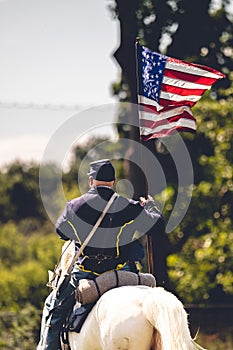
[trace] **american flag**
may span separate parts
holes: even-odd
[[[196,132],[196,122],[191,109],[194,104],[199,100],[206,90],[210,89],[217,79],[223,79],[225,75],[214,69],[201,65],[190,63],[153,52],[147,48],[138,44],[138,94],[140,133],[142,139],[145,140],[167,136],[178,131],[183,131]]]

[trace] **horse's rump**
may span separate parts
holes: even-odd
[[[150,289],[149,287],[141,286],[125,286],[109,290],[104,294],[103,294],[96,304],[87,318],[80,333],[70,333],[69,337],[70,341],[71,349],[92,350],[103,350],[128,349],[139,350],[150,349],[150,345],[153,332],[153,328],[146,319],[142,312],[141,306],[145,295],[145,288]],[[147,343],[147,348],[142,345],[142,341]],[[142,329],[143,331],[143,340],[142,337]]]
[[[193,340],[189,331],[186,313],[181,302],[171,293],[166,291],[161,287],[152,288],[143,286],[127,286],[113,289],[107,292],[99,299],[86,320],[80,333],[69,333],[70,344],[72,350],[131,350],[189,350],[202,349]]]

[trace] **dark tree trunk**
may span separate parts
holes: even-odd
[[[135,42],[136,38],[138,35],[138,26],[136,13],[140,3],[138,0],[116,0],[116,10],[120,24],[120,45],[114,55],[122,70],[122,82],[128,85],[129,95],[129,102],[131,102],[131,107],[128,113],[128,122],[131,126],[130,131],[130,138],[132,142],[131,146],[126,157],[128,159],[132,159],[132,162],[128,162],[128,177],[134,187],[134,198],[137,199],[141,196],[147,195],[146,177],[143,170],[145,167],[145,173],[150,170],[147,163],[146,165],[146,159],[144,165],[142,159],[146,158],[146,157],[135,149],[135,142],[140,142],[138,123],[137,96],[136,65]],[[154,232],[151,230],[150,234],[152,238],[153,256],[153,270],[157,281],[157,285],[161,285],[169,289],[166,260],[168,253],[169,242],[168,238],[164,232]]]

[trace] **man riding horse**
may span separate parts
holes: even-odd
[[[94,279],[98,276],[107,271],[114,270],[124,270],[134,272],[138,272],[135,263],[143,258],[144,253],[142,245],[133,237],[136,231],[142,235],[150,231],[155,235],[164,232],[164,220],[162,214],[158,211],[152,198],[146,199],[142,197],[140,201],[136,201],[117,195],[113,188],[115,184],[115,171],[112,163],[105,159],[90,163],[89,180],[90,190],[81,196],[68,202],[62,214],[57,221],[56,226],[56,231],[61,238],[65,240],[73,239],[77,250],[82,248],[83,243],[105,209],[108,202],[112,199],[112,203],[96,229],[94,234],[80,255],[77,262],[74,266],[68,282],[61,285],[59,289],[54,289],[47,298],[45,302],[42,319],[40,341],[37,348],[39,350],[57,350],[61,349],[60,338],[60,332],[67,317],[75,304],[75,291],[78,285],[80,279]]]

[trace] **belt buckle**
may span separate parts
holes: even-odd
[[[108,260],[112,258],[112,256],[100,254],[97,255],[98,263],[99,264],[103,262],[103,261]]]

